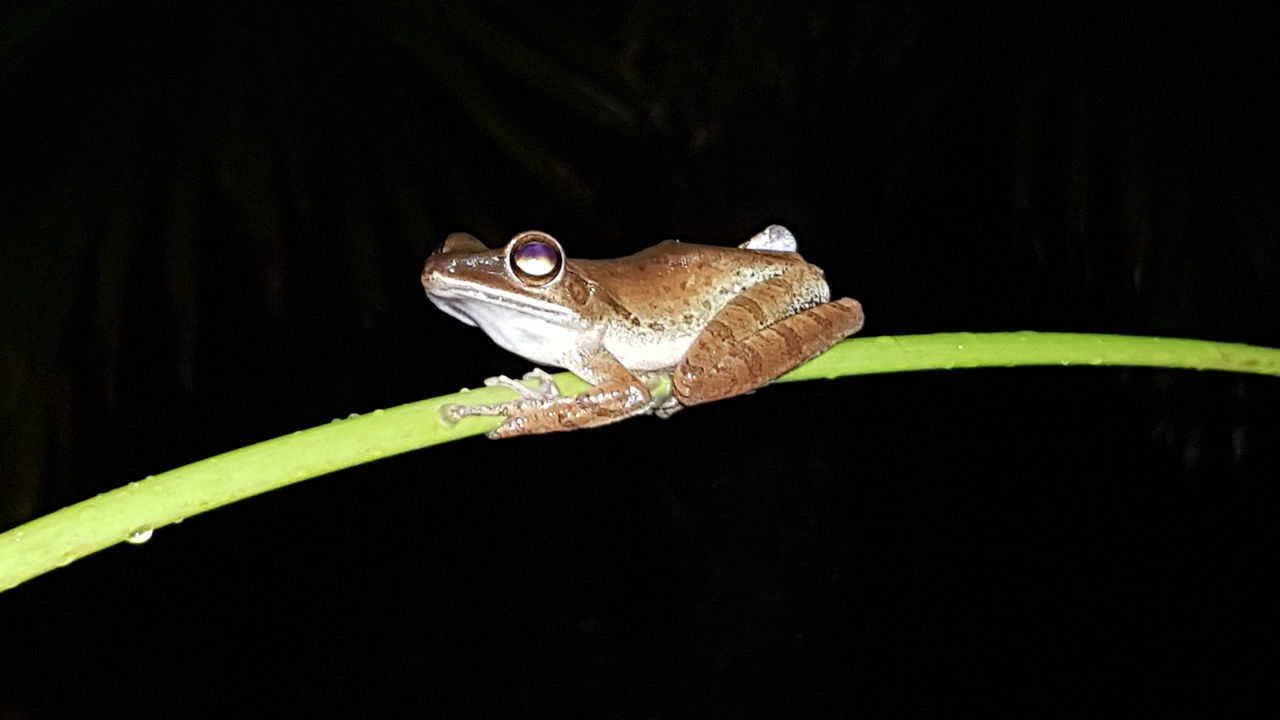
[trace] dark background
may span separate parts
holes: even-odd
[[[521,229],[549,230],[579,257],[621,256],[667,237],[735,245],[771,222],[786,223],[838,293],[865,303],[869,334],[1026,329],[1170,335],[1280,346],[1276,11],[1203,4],[1196,9],[912,4],[570,3],[535,8],[483,2],[233,3],[37,2],[0,9],[0,529],[148,474],[333,418],[441,394],[530,366],[429,305],[417,282],[421,260],[448,231],[467,230],[495,245]],[[495,443],[476,438],[323,477],[163,529],[146,545],[116,547],[0,595],[0,718],[223,717],[244,715],[629,718],[1095,716],[1104,711],[1175,717],[1262,715],[1271,694],[1274,553],[1280,388],[1274,378],[1133,369],[1045,368],[886,375],[780,386],[659,421],[648,417],[593,431]]]

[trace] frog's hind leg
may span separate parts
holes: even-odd
[[[687,352],[672,377],[674,396],[684,406],[709,402],[749,392],[763,386],[821,353],[862,327],[864,318],[861,304],[850,298],[821,303],[792,315],[783,298],[795,294],[787,278],[779,277],[750,288],[720,311]]]

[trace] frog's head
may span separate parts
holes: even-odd
[[[453,233],[426,259],[421,278],[427,297],[440,309],[470,325],[478,326],[503,347],[531,359],[552,364],[540,350],[538,346],[563,344],[565,333],[574,335],[587,329],[582,313],[592,294],[587,283],[571,269],[559,242],[547,233],[527,230],[516,235],[500,249],[490,249],[469,233]]]

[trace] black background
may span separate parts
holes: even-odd
[[[41,2],[0,10],[0,329],[0,529],[159,470],[338,417],[429,397],[529,366],[426,303],[416,278],[423,258],[448,231],[467,230],[494,244],[528,227],[550,231],[577,257],[621,256],[665,238],[735,245],[771,222],[786,223],[838,293],[865,303],[868,334],[1025,329],[1150,334],[1280,345],[1276,11],[1227,7],[1171,8],[740,3],[519,6],[381,1],[356,4]],[[1269,699],[1274,561],[1279,387],[1273,378],[1133,369],[1045,368],[886,375],[781,386],[659,420],[644,418],[593,431],[497,443],[474,438],[323,477],[165,528],[146,545],[113,548],[0,595],[0,718],[223,717],[234,715],[683,718],[704,717],[1260,715]]]

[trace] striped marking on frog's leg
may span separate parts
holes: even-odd
[[[797,296],[791,279],[783,275],[747,289],[720,312],[695,341],[673,374],[674,397],[683,405],[695,405],[746,393],[759,388],[816,356],[861,328],[864,320],[861,304],[850,298],[817,304],[797,312],[789,305]]]

